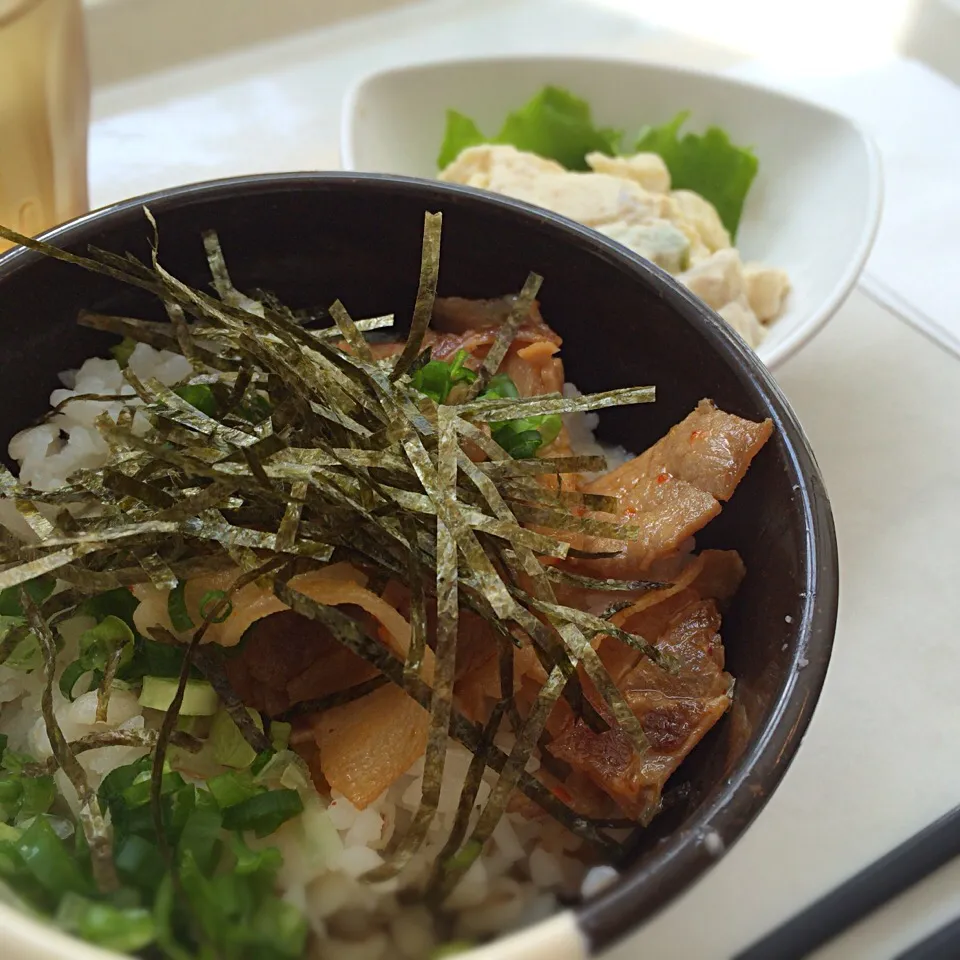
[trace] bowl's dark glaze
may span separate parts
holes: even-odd
[[[233,279],[241,289],[266,288],[294,307],[325,307],[339,296],[355,317],[390,312],[408,320],[416,288],[424,210],[442,210],[445,215],[440,289],[443,294],[491,296],[519,289],[529,269],[545,276],[541,300],[544,317],[563,335],[568,377],[586,391],[650,383],[657,385],[656,404],[610,411],[602,417],[601,436],[641,451],[708,395],[722,408],[751,419],[772,418],[777,430],[733,498],[699,543],[739,549],[749,574],[723,629],[730,670],[738,679],[736,708],[682,766],[669,789],[670,807],[638,841],[623,882],[579,908],[579,917],[593,947],[599,948],[638,924],[716,860],[703,839],[710,830],[728,847],[760,810],[794,755],[821,688],[831,647],[837,610],[837,556],[830,508],[815,461],[792,412],[767,371],[715,315],[662,272],[598,235],[559,218],[488,194],[433,183],[378,176],[297,174],[247,178],[182,188],[98,212],[50,233],[46,239],[79,253],[91,244],[147,258],[149,229],[139,206],[146,201],[159,221],[162,264],[194,287],[209,282],[199,232],[207,226],[218,230]],[[3,441],[45,409],[57,372],[105,350],[110,339],[74,325],[79,308],[162,318],[147,294],[21,249],[0,259],[0,349],[5,360],[0,393],[0,437]]]

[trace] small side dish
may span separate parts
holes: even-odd
[[[487,137],[468,116],[448,109],[444,139],[438,158],[439,179],[485,189],[541,206],[591,227],[669,271],[724,318],[754,349],[762,342],[768,324],[781,314],[790,286],[784,270],[753,262],[744,263],[734,243],[743,205],[759,166],[753,151],[733,145],[725,131],[711,126],[704,134],[680,133],[690,114],[682,112],[662,127],[644,127],[624,151],[624,131],[595,127],[588,103],[566,90],[548,85],[519,109],[509,114],[497,136]]]

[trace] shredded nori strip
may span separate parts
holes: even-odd
[[[120,746],[151,749],[157,744],[158,732],[153,730],[127,730],[117,729],[87,735],[77,740],[70,741],[68,745],[74,755],[98,749]],[[56,757],[51,757],[44,761],[24,765],[21,770],[23,776],[38,777],[53,774],[60,767]],[[170,738],[170,743],[191,753],[199,751],[203,745],[202,741],[182,731],[174,731]]]
[[[114,679],[124,651],[121,647],[113,652],[108,660],[101,680],[98,686],[97,695],[97,704],[95,716],[96,723],[107,722],[110,696]]]
[[[425,213],[419,284],[408,338],[402,351],[392,369],[390,376],[392,380],[396,380],[409,369],[418,356],[432,316],[436,293],[439,271],[442,213]]]
[[[550,674],[540,691],[522,727],[519,731],[513,748],[469,838],[461,848],[444,862],[434,889],[428,892],[428,899],[435,897],[442,902],[481,852],[504,812],[512,792],[524,775],[524,768],[538,741],[553,708],[558,700],[566,681],[562,671],[556,667]]]
[[[504,714],[512,700],[512,692],[508,695],[502,695],[500,700],[496,703],[483,730],[477,751],[473,755],[461,791],[453,827],[444,845],[436,859],[427,884],[427,891],[432,891],[442,881],[444,866],[459,848],[466,834],[486,767],[486,756],[493,744],[500,727]]]
[[[284,721],[288,721],[297,717],[309,714],[319,714],[334,707],[349,703],[375,691],[389,682],[385,676],[379,675],[366,681],[333,693],[325,697],[299,702],[281,714],[276,718]]]
[[[21,486],[8,472],[0,477],[0,495],[12,499],[40,541],[17,549],[3,542],[0,589],[54,572],[83,595],[125,584],[150,582],[162,589],[197,572],[240,568],[231,590],[204,610],[206,618],[185,645],[160,629],[154,634],[184,651],[178,691],[153,744],[152,805],[162,840],[159,789],[167,744],[180,742],[174,727],[189,670],[196,665],[209,679],[251,746],[259,753],[270,746],[229,686],[218,649],[199,645],[209,624],[229,611],[230,595],[244,583],[257,582],[298,613],[323,623],[337,640],[379,670],[382,675],[332,697],[295,705],[286,716],[322,710],[393,682],[431,713],[421,803],[411,828],[401,837],[374,878],[395,874],[420,846],[436,810],[449,737],[460,740],[474,754],[454,827],[430,884],[444,896],[482,848],[517,788],[584,839],[610,850],[612,842],[523,769],[544,735],[544,725],[560,696],[596,731],[608,725],[581,690],[577,668],[582,665],[614,718],[643,752],[643,733],[590,643],[597,634],[616,636],[669,669],[669,660],[641,638],[557,602],[553,584],[614,592],[650,590],[663,584],[583,577],[540,562],[543,557],[609,556],[636,531],[608,518],[617,513],[614,498],[540,485],[538,477],[605,469],[603,457],[512,458],[490,438],[485,423],[652,401],[654,388],[644,387],[570,399],[556,395],[500,400],[479,395],[508,352],[536,297],[542,280],[532,273],[495,338],[463,404],[439,406],[413,388],[408,375],[431,358],[423,348],[438,284],[441,215],[426,214],[419,286],[409,335],[398,356],[377,361],[363,333],[391,325],[393,316],[354,321],[338,300],[326,312],[335,326],[315,331],[274,298],[252,299],[234,288],[215,232],[203,234],[217,297],[184,285],[161,266],[155,234],[150,264],[92,249],[93,260],[68,254],[1,228],[1,236],[148,291],[164,304],[170,325],[86,312],[79,322],[185,355],[195,368],[187,384],[209,386],[217,414],[205,413],[156,379],[143,383],[127,368],[139,405],[126,396],[109,398],[125,404],[117,422],[104,415],[96,424],[112,451],[106,468],[73,475],[65,489],[45,494]],[[289,584],[293,574],[347,557],[376,578],[395,577],[410,590],[412,640],[405,661],[397,658],[342,611],[316,603]],[[452,705],[460,607],[481,615],[498,636],[501,697],[487,726],[470,723]],[[531,643],[548,677],[524,720],[513,701],[513,649]],[[500,775],[469,839],[463,842],[483,771],[489,767]],[[422,675],[427,645],[427,604],[438,606],[432,677]],[[491,742],[505,715],[518,735],[508,757]],[[563,533],[602,538],[604,551],[572,548]],[[36,508],[37,503],[79,508],[78,519],[62,510],[55,524]],[[152,425],[147,435],[132,432],[134,408]],[[474,464],[465,451],[479,448],[488,459]],[[111,668],[100,685],[105,712]],[[16,628],[0,647],[0,657],[13,638],[26,635]]]
[[[590,411],[631,404],[655,402],[655,388],[651,386],[624,388],[575,398],[565,398],[557,395],[515,399],[477,399],[458,407],[458,412],[462,417],[481,422],[490,422],[553,414],[565,414]]]
[[[412,823],[384,864],[366,875],[369,880],[384,880],[398,873],[420,847],[435,816],[439,802],[444,771],[452,708],[459,615],[457,543],[453,533],[442,520],[438,519],[436,532],[437,542],[436,582],[437,622],[434,670],[430,703],[430,720],[424,765],[421,800]],[[439,440],[437,485],[452,501],[456,499],[457,460],[458,446],[454,420],[446,406],[437,409]]]
[[[530,272],[519,295],[514,302],[508,316],[497,332],[495,339],[482,363],[476,379],[467,390],[464,402],[474,400],[487,385],[500,366],[515,338],[520,327],[529,314],[544,278],[534,273]]]
[[[564,583],[590,590],[607,591],[641,591],[645,592],[672,586],[667,582],[648,580],[621,580],[613,578],[595,578],[579,574],[556,567],[548,567],[545,574],[551,579],[557,582]]]

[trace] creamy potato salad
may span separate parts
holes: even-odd
[[[744,263],[714,205],[691,189],[672,189],[672,177],[663,157],[651,151],[612,157],[596,150],[585,155],[587,171],[570,170],[556,161],[508,144],[485,143],[464,148],[439,174],[440,180],[485,189],[539,206],[582,223],[619,242],[676,276],[684,285],[716,311],[754,348],[763,340],[766,325],[781,313],[790,285],[785,271],[753,262]]]

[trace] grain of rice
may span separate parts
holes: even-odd
[[[581,886],[581,895],[585,898],[593,897],[614,883],[619,877],[618,870],[608,865],[599,865],[589,869],[583,879]]]
[[[382,857],[375,851],[367,847],[361,846],[346,846],[341,854],[336,863],[337,868],[348,876],[356,878],[368,871],[373,870],[384,862]]]
[[[486,864],[483,859],[476,859],[445,902],[445,908],[456,911],[461,911],[478,907],[486,899],[489,887]]]
[[[347,847],[356,846],[372,846],[374,842],[379,840],[382,832],[383,824],[383,818],[374,808],[368,807],[357,815],[344,837],[344,842]]]
[[[330,804],[327,809],[328,814],[335,828],[340,831],[349,830],[360,813],[347,798],[333,790]]]
[[[493,832],[492,837],[497,847],[509,864],[523,859],[525,855],[524,847],[520,842],[509,818],[503,817]]]
[[[550,889],[558,886],[562,883],[563,877],[556,857],[539,846],[531,852],[528,863],[531,879],[536,887]]]
[[[349,901],[351,893],[349,881],[340,874],[335,872],[328,872],[320,875],[307,887],[307,898],[310,915],[325,918],[334,914]]]

